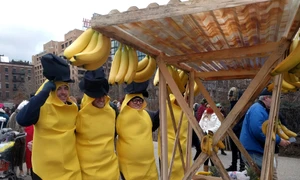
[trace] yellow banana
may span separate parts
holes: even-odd
[[[295,137],[298,135],[296,133],[288,129],[287,127],[280,123],[280,126],[283,132],[289,137]]]
[[[96,31],[95,30],[92,36],[90,41],[86,47],[81,53],[84,53],[92,51],[96,46],[97,44],[99,33]],[[73,56],[70,60],[71,64],[74,66],[82,66],[87,63],[83,62],[85,61],[76,60]]]
[[[297,46],[299,42],[299,31],[295,36],[295,37],[292,42],[289,49],[289,54],[294,51],[294,50]]]
[[[293,85],[289,83],[283,79],[282,80],[282,88],[289,90],[293,90],[297,88]]]
[[[174,68],[176,67],[171,66],[172,68],[172,76],[179,89],[181,93],[185,92],[185,88],[181,81],[180,77],[178,73],[177,69]]]
[[[119,70],[121,60],[122,50],[122,45],[121,42],[114,56],[111,67],[108,80],[108,83],[111,85],[115,83],[115,78]]]
[[[99,59],[99,60],[92,63],[83,65],[83,68],[87,70],[91,70],[89,71],[95,70],[102,66],[107,60],[110,55],[111,43],[111,41],[109,41],[109,43],[105,48],[103,53],[104,53],[102,57],[101,58],[103,59]]]
[[[265,120],[267,121],[263,121],[265,122],[263,123],[261,128],[264,135],[265,134],[266,135],[268,127],[269,120]],[[276,139],[276,135],[274,131],[274,130],[273,128],[272,135],[272,140],[275,140]]]
[[[213,141],[213,135],[211,133],[213,132],[209,132],[208,135],[208,153],[207,153],[210,157],[212,155],[213,147],[212,145]]]
[[[122,84],[124,82],[124,78],[128,69],[129,61],[128,57],[129,59],[128,49],[124,45],[121,56],[121,60],[118,72],[115,78],[115,82],[118,84]]]
[[[69,61],[71,65],[79,67],[81,67],[85,64],[79,61],[76,61],[73,56]]]
[[[188,74],[184,71],[179,69],[180,70],[178,70],[181,81],[184,87],[185,85],[186,87],[189,78]]]
[[[131,47],[129,47],[128,52],[128,59],[129,63],[128,68],[126,74],[124,78],[124,81],[126,84],[130,84],[132,82],[136,72],[138,64],[138,57],[136,51]]]
[[[196,82],[195,80],[194,85],[194,96],[196,96],[200,93],[200,89],[197,83]]]
[[[74,55],[74,57],[77,61],[78,60],[85,62],[85,64],[95,63],[97,61],[102,60],[106,60],[102,63],[104,64],[107,59],[103,58],[107,55],[107,51],[110,51],[111,42],[109,38],[100,33],[99,33],[98,37],[97,44],[93,50],[88,52],[82,52]],[[109,47],[109,48],[107,47],[108,45]]]
[[[274,83],[273,82],[268,85],[267,86],[267,90],[270,92],[272,92],[274,87]]]
[[[222,141],[218,141],[217,146],[221,149],[225,149],[226,148],[224,143]]]
[[[203,137],[201,141],[201,148],[202,152],[206,153],[207,154],[208,154],[209,148],[208,143],[209,145],[209,140],[208,135],[207,135],[203,136]]]
[[[288,73],[291,81],[292,83],[299,82],[299,78],[292,73]]]
[[[218,146],[214,146],[213,149],[213,150],[216,154],[217,152],[218,154],[219,148]]]
[[[284,60],[279,63],[271,73],[272,76],[274,76],[281,73],[291,70],[294,67],[300,63],[300,43],[298,43],[296,47]]]
[[[286,140],[290,139],[288,138],[290,137],[286,135],[279,124],[277,126],[277,134],[282,138]]]
[[[211,176],[212,174],[212,172],[208,171],[209,172],[204,171],[200,171],[196,173],[196,175],[200,175]]]
[[[71,59],[75,54],[79,53],[86,48],[90,41],[94,33],[94,30],[91,28],[90,28],[85,31],[70,45],[64,50],[64,55],[66,59]]]
[[[149,57],[146,55],[142,60],[138,62],[138,66],[136,71],[138,72],[141,71],[148,65],[149,61]]]
[[[149,58],[149,62],[148,64],[143,70],[136,72],[136,74],[134,78],[134,81],[138,83],[144,82],[150,79],[153,74],[155,73],[156,69],[156,62],[154,58],[150,57]]]
[[[153,85],[156,86],[159,84],[159,68],[157,68],[155,74],[153,81]]]

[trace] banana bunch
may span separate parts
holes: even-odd
[[[136,74],[136,72],[138,65],[138,57],[136,51],[131,47],[129,47],[120,43],[120,44],[117,50],[113,59],[109,75],[108,81],[111,85],[116,83],[118,84],[122,84],[123,82],[127,84],[130,84],[133,80]]]
[[[133,81],[139,83],[144,82],[150,79],[155,72],[156,70],[156,61],[153,57],[146,55],[142,60],[138,62],[138,64],[135,75],[133,78]]]
[[[107,37],[96,31],[95,31],[91,28],[90,28],[85,31],[69,46],[64,50],[64,57],[69,60],[72,65],[82,67],[86,69],[87,70],[93,70],[97,69],[103,65],[106,61],[108,57],[110,54],[111,44],[111,40]]]
[[[283,124],[282,125],[280,120],[276,120],[276,122],[272,132],[272,140],[275,140],[276,138],[276,134],[278,134],[280,138],[287,140],[291,137],[296,137],[297,135],[296,133],[290,130],[285,126]],[[269,120],[266,120],[262,125],[261,130],[262,128],[262,132],[266,135],[269,122]]]
[[[201,148],[202,152],[203,152],[210,156],[212,155],[212,151],[215,151],[213,152],[218,153],[219,148],[224,149],[225,149],[225,146],[223,142],[222,141],[218,141],[217,145],[213,147],[212,148],[213,138],[213,133],[212,131],[209,131],[209,133],[203,137],[202,141],[201,139]]]
[[[299,72],[300,64],[300,43],[298,43],[299,39],[298,40],[299,35],[299,31],[296,36],[294,37],[296,37],[293,41],[290,47],[290,54],[281,62],[277,65],[271,73],[272,77],[273,76],[280,74],[284,72],[289,72],[290,70]]]
[[[198,175],[211,176],[212,176],[212,172],[208,171],[209,172],[205,171],[199,171],[195,174]]]

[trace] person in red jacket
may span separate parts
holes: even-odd
[[[31,126],[25,127],[24,128],[25,132],[27,133],[26,140],[25,158],[25,159],[27,170],[27,175],[32,175],[32,165],[31,158],[32,154],[31,149],[28,148],[28,143],[32,141],[33,139],[34,128],[32,124]]]

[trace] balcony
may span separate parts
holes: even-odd
[[[25,72],[20,72],[12,71],[12,75],[13,74],[25,75]]]
[[[12,82],[25,82],[25,80],[23,79],[13,79]]]
[[[14,86],[13,91],[17,91],[19,90],[15,87]]]

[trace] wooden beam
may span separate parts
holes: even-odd
[[[160,138],[161,138],[160,144],[161,158],[161,164],[160,179],[168,180],[168,148],[167,129],[167,115],[166,100],[167,96],[166,87],[166,82],[164,77],[160,71],[159,73],[159,107],[160,111],[159,115],[160,121],[160,130],[161,134]],[[161,61],[160,57],[159,56],[156,60]]]
[[[211,1],[203,0],[196,0],[192,1],[183,2],[177,1],[173,1],[168,5],[164,5],[160,6],[154,2],[148,6],[149,8],[140,9],[132,8],[133,10],[120,13],[121,12],[115,12],[115,10],[111,11],[111,13],[106,15],[95,14],[91,20],[91,24],[92,28],[96,28],[121,24],[142,21],[152,20],[165,18],[170,17],[186,15],[197,13],[205,12],[219,9],[240,6],[257,3],[272,1],[270,0],[222,0],[221,2],[218,0],[209,0]]]
[[[241,77],[239,76],[245,77],[249,77],[250,79],[254,78],[257,73],[260,70],[256,70],[254,69],[252,70],[230,70],[226,71],[202,72],[198,72],[196,73],[196,77],[203,79],[212,79],[227,77],[227,78],[234,77]]]
[[[268,56],[268,53],[270,53],[274,51],[278,46],[280,42],[269,42],[271,43],[262,44],[254,46],[235,48],[226,49],[222,50],[206,52],[197,53],[185,55],[173,56],[169,56],[164,59],[164,62],[165,60],[167,64],[173,63],[186,62],[208,62],[221,60],[230,59],[236,59],[254,57],[259,57]]]
[[[282,74],[275,76],[275,82],[274,80],[275,85],[273,89],[272,97],[272,101],[270,109],[269,118],[269,122],[265,141],[264,150],[263,160],[262,165],[262,169],[260,179],[272,179],[273,175],[273,171],[274,155],[274,148],[275,142],[272,138],[273,129],[275,126],[276,119],[278,119],[279,106],[280,102],[280,96],[282,80]]]
[[[131,35],[127,33],[121,29],[117,27],[110,26],[108,27],[101,27],[103,28],[94,27],[93,29],[101,33],[106,36],[116,40],[121,43],[125,44],[149,55],[155,57],[161,53],[161,52],[154,47],[153,47],[138,39],[138,38]]]

